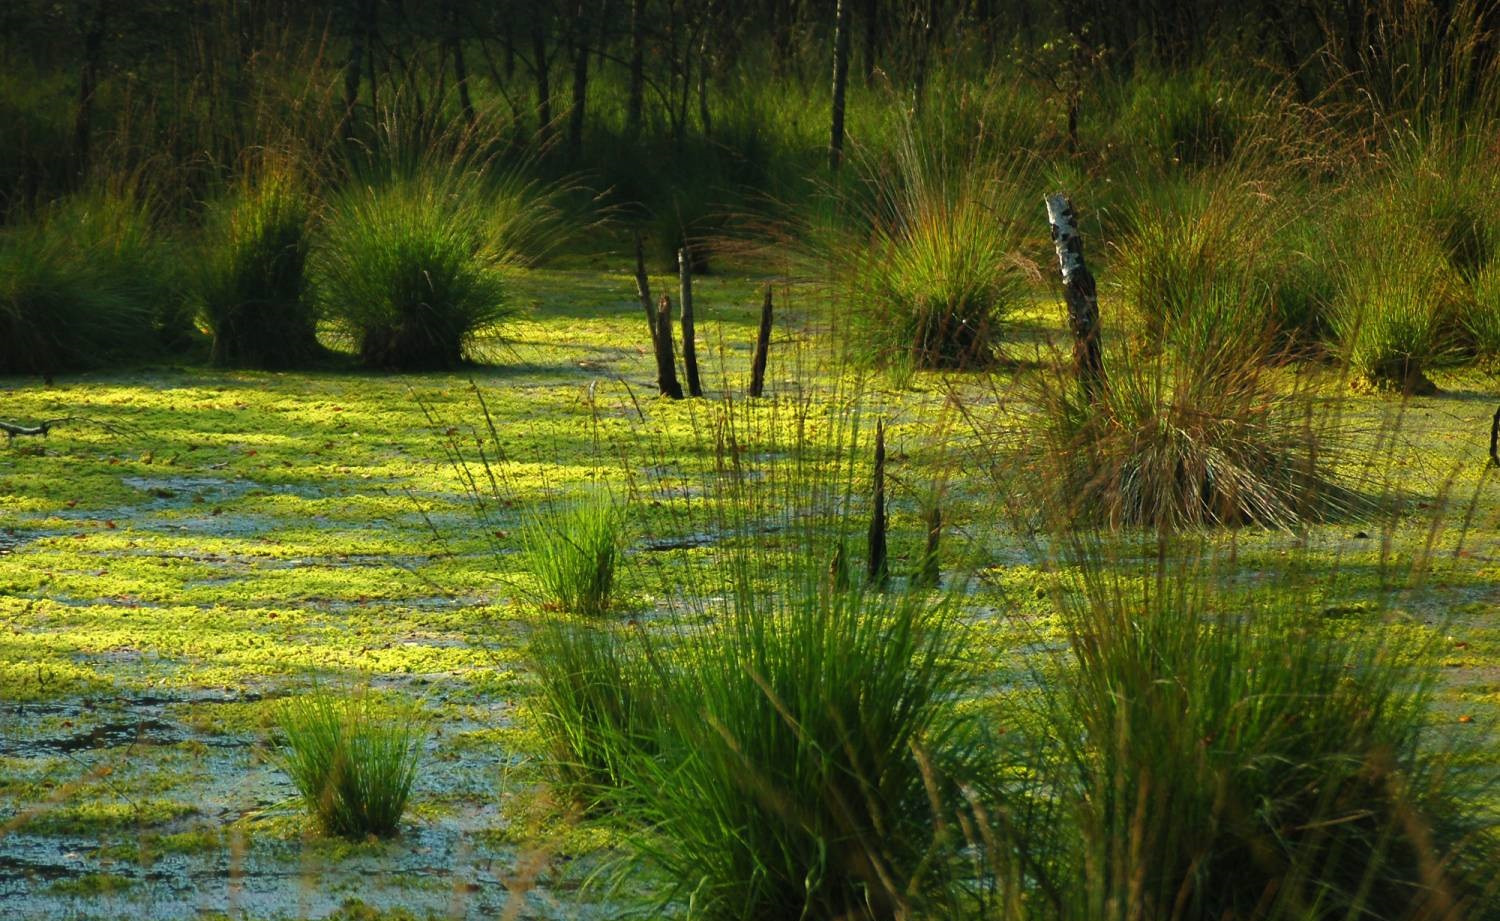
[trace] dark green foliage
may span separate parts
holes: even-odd
[[[269,172],[218,205],[212,217],[199,295],[205,320],[213,334],[212,359],[217,365],[273,369],[302,367],[325,353],[317,340],[318,310],[308,288],[307,274],[311,229],[309,198],[293,176],[285,172]]]
[[[165,346],[187,340],[177,267],[154,231],[147,206],[133,194],[102,190],[76,196],[57,204],[32,221],[0,230],[0,373],[50,373],[120,362],[137,362],[159,356]]]

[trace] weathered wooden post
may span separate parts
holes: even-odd
[[[687,247],[678,250],[678,259],[680,280],[681,322],[683,341],[683,360],[689,395],[693,397],[702,397],[702,391],[696,357],[696,350],[692,288],[692,257]]]
[[[658,375],[658,384],[661,395],[677,400],[683,399],[683,392],[676,375],[671,319],[671,303],[668,295],[663,294],[658,302],[656,314],[654,344]]]
[[[887,538],[886,533],[887,526],[885,500],[885,446],[883,420],[879,420],[877,424],[873,478],[873,503],[872,516],[868,532],[868,553],[867,574],[869,585],[882,589],[888,582]]]
[[[1100,341],[1098,301],[1095,282],[1085,264],[1082,240],[1078,230],[1076,214],[1068,197],[1062,193],[1056,193],[1045,198],[1051,232],[1062,277],[1071,333],[1074,341],[1073,350],[1076,376],[1087,397],[1094,400],[1105,383]]]
[[[773,304],[772,288],[768,283],[765,287],[757,339],[752,359],[751,379],[749,389],[749,396],[758,398],[763,395],[765,377],[772,324]]]

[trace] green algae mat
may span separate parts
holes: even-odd
[[[0,918],[612,917],[612,904],[580,883],[610,849],[611,830],[551,806],[538,792],[542,751],[525,710],[530,686],[520,653],[529,625],[548,615],[520,561],[517,535],[527,506],[604,477],[651,479],[664,467],[710,472],[717,397],[744,390],[760,301],[760,279],[712,276],[698,279],[699,339],[709,401],[660,401],[639,305],[624,274],[533,271],[520,283],[531,310],[481,347],[487,362],[453,375],[271,374],[168,367],[40,381],[0,380],[0,419],[75,418],[45,438],[15,438],[0,450]],[[1238,556],[1271,574],[1288,559],[1330,561],[1328,596],[1306,599],[1312,616],[1355,619],[1394,607],[1391,629],[1432,636],[1445,670],[1435,727],[1494,761],[1500,740],[1500,477],[1484,464],[1496,381],[1473,372],[1439,379],[1443,394],[1406,401],[1354,395],[1346,407],[1358,457],[1377,457],[1401,507],[1367,521],[1320,526],[1300,535],[1244,531],[1232,536]],[[317,836],[270,751],[277,701],[312,688],[364,687],[417,702],[433,723],[410,808],[395,840],[353,844]],[[918,552],[916,483],[931,477],[928,447],[952,437],[951,381],[832,383],[797,290],[778,318],[768,404],[822,384],[888,419],[892,449],[894,562],[907,566]],[[963,502],[948,519],[986,561],[974,597],[999,687],[1022,679],[1005,668],[1009,650],[1047,630],[1048,604],[1033,589],[1038,574],[1002,530],[984,526],[988,486],[949,469]],[[710,539],[670,511],[670,488],[634,505],[622,580],[629,616],[643,618],[672,604],[661,574]],[[449,452],[478,445],[500,446],[501,498],[477,514]]]

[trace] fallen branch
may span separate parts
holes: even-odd
[[[54,427],[65,425],[86,425],[93,426],[112,434],[127,433],[131,431],[129,427],[116,423],[87,417],[68,416],[47,419],[31,426],[0,420],[0,431],[6,435],[8,441],[21,436],[46,437]]]

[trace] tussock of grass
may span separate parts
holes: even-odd
[[[323,353],[317,339],[318,310],[306,279],[311,235],[311,202],[296,177],[284,168],[271,170],[249,182],[214,209],[200,293],[203,315],[213,334],[212,359],[218,365],[276,369],[303,366]]]
[[[609,611],[613,594],[616,568],[622,540],[623,508],[606,492],[598,492],[564,505],[545,506],[529,519],[523,529],[522,537],[528,568],[539,584],[548,604],[562,611],[587,616],[602,616]]]
[[[623,795],[628,760],[654,756],[656,745],[654,734],[660,723],[660,680],[628,637],[607,626],[554,620],[536,628],[526,655],[539,684],[539,697],[531,708],[549,752],[547,767],[555,788],[589,808],[606,805]]]
[[[385,704],[365,691],[341,698],[323,690],[284,703],[276,718],[281,734],[278,761],[297,787],[308,810],[326,833],[352,839],[395,834],[417,773],[426,723],[414,707]]]
[[[628,779],[636,794],[628,812],[650,828],[644,854],[673,884],[669,897],[688,897],[700,916],[712,918],[828,917],[895,918],[943,892],[959,842],[941,803],[954,804],[954,778],[965,776],[978,752],[965,745],[965,724],[954,706],[969,677],[956,658],[958,635],[946,609],[917,598],[838,590],[820,570],[801,583],[783,584],[760,604],[730,609],[714,630],[688,640],[678,651],[662,700],[665,729],[658,758],[632,760]]]
[[[1138,574],[1095,557],[1084,561],[1084,585],[1062,605],[1076,668],[1046,690],[1062,768],[1054,789],[1075,823],[1079,849],[1068,877],[1052,888],[1068,898],[1066,917],[1415,918],[1475,903],[1479,890],[1465,880],[1468,861],[1485,853],[1445,759],[1426,750],[1423,730],[1431,670],[1421,652],[1380,638],[1374,625],[1354,635],[1319,623],[1272,589],[1217,589],[1215,577],[1172,553]]]
[[[1356,379],[1374,388],[1419,394],[1436,390],[1424,371],[1451,353],[1455,344],[1452,332],[1470,294],[1436,242],[1404,226],[1397,214],[1376,215],[1372,231],[1352,244],[1352,256],[1345,263],[1330,314],[1330,326]]]
[[[32,221],[0,229],[0,373],[50,373],[146,359],[160,354],[164,345],[177,344],[190,337],[190,327],[185,318],[176,267],[155,233],[147,203],[135,194],[102,188],[61,201]]]
[[[915,137],[901,143],[892,161],[872,168],[873,201],[859,207],[867,211],[832,244],[834,267],[842,275],[847,308],[849,341],[854,353],[867,362],[942,369],[981,368],[993,362],[1007,316],[1022,305],[1035,270],[1019,253],[1025,225],[1021,188],[1015,175],[1019,168],[1002,169],[984,158],[949,164]]]
[[[327,314],[339,322],[354,340],[361,363],[373,368],[396,370],[452,369],[462,365],[474,334],[510,315],[502,272],[508,256],[497,247],[485,214],[486,197],[462,181],[439,178],[395,179],[379,185],[351,188],[333,200],[315,264],[319,294]]]
[[[1209,346],[1188,356],[1171,356],[1132,346],[1111,353],[1107,361],[1109,379],[1098,398],[1090,401],[1067,377],[1042,378],[1039,398],[1043,409],[1036,430],[1024,440],[1035,465],[1032,497],[1042,514],[1073,525],[1090,522],[1115,527],[1142,526],[1171,531],[1214,525],[1254,524],[1287,529],[1336,510],[1348,497],[1333,481],[1332,444],[1311,396],[1264,365],[1261,352],[1228,343]]]

